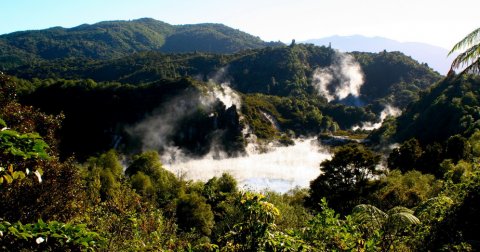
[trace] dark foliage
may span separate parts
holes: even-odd
[[[83,159],[93,154],[103,152],[114,147],[120,148],[128,152],[138,152],[142,147],[142,141],[135,135],[129,134],[126,129],[148,117],[156,116],[162,119],[161,110],[168,110],[168,103],[175,99],[184,100],[187,105],[182,114],[169,115],[177,117],[176,124],[171,126],[175,129],[169,137],[169,141],[196,155],[202,155],[209,151],[210,145],[214,139],[219,139],[225,150],[232,155],[243,152],[243,139],[239,122],[239,117],[234,107],[228,109],[218,101],[210,107],[206,107],[201,104],[202,91],[197,87],[198,83],[189,79],[183,79],[176,81],[161,81],[147,85],[134,86],[111,83],[102,85],[90,80],[82,81],[72,81],[58,80],[51,84],[45,83],[29,94],[21,97],[24,103],[36,106],[50,114],[65,113],[61,135],[61,145],[62,156],[75,154],[79,159]]]
[[[471,251],[478,251],[480,248],[480,239],[478,234],[478,230],[480,227],[480,219],[476,217],[480,214],[480,180],[479,180],[478,174],[465,183],[465,182],[461,185],[462,195],[458,204],[454,206],[438,224],[434,225],[427,238],[429,249],[433,251],[445,250],[445,251],[457,249],[463,250],[461,244],[466,244],[470,247]]]
[[[480,129],[480,116],[478,102],[480,86],[480,79],[476,76],[467,76],[452,76],[446,78],[431,88],[430,91],[423,93],[420,100],[409,105],[405,112],[398,118],[397,123],[396,132],[394,135],[394,139],[401,142],[407,139],[414,137],[418,139],[421,144],[426,145],[435,142],[444,142],[451,136],[458,134],[465,137],[469,137],[475,130]]]
[[[407,171],[412,170],[416,167],[417,160],[421,157],[422,153],[422,149],[419,143],[416,139],[413,138],[404,142],[399,148],[395,148],[389,156],[388,161],[388,167],[391,169],[399,169],[402,173]]]
[[[361,203],[362,199],[366,194],[369,186],[368,182],[372,176],[380,174],[380,170],[378,170],[377,165],[380,160],[380,156],[360,145],[356,144],[350,144],[338,148],[335,152],[334,157],[330,160],[323,161],[320,165],[322,171],[321,175],[311,182],[310,187],[310,195],[309,204],[316,209],[322,198],[326,198],[332,207],[342,213],[350,212],[352,207]]]
[[[55,136],[59,129],[60,122],[58,118],[44,114],[33,108],[20,105],[14,99],[15,91],[10,88],[16,85],[6,76],[0,73],[0,103],[4,105],[0,107],[0,116],[9,128],[27,134],[42,141],[41,135],[36,135],[32,132],[44,134],[46,142],[51,147],[45,151],[50,155],[19,156],[19,151],[13,152],[8,152],[4,150],[0,153],[0,167],[12,166],[16,171],[24,171],[28,169],[32,172],[39,170],[43,170],[43,183],[31,179],[13,182],[0,190],[0,199],[2,203],[0,207],[1,217],[11,221],[23,221],[32,222],[38,219],[67,221],[77,214],[78,209],[82,205],[73,203],[80,201],[83,196],[80,183],[80,177],[71,160],[62,163],[58,159]],[[33,150],[39,152],[43,149],[34,144]],[[7,138],[0,141],[8,141]]]
[[[360,64],[365,74],[365,83],[361,89],[362,97],[368,104],[377,99],[381,98],[386,102],[402,108],[418,98],[418,92],[425,89],[440,79],[439,74],[435,72],[427,66],[418,63],[410,57],[406,56],[400,52],[388,52],[384,51],[379,53],[368,53],[358,52],[352,53]]]

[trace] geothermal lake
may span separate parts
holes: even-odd
[[[215,176],[219,177],[224,173],[228,173],[237,179],[240,188],[257,191],[268,190],[284,193],[296,187],[308,187],[311,180],[315,179],[320,173],[319,165],[322,161],[331,157],[331,155],[326,148],[320,147],[316,139],[305,139],[301,140],[295,140],[295,145],[284,147],[272,147],[272,151],[265,153],[251,153],[245,156],[235,158],[215,159],[212,157],[208,157],[201,159],[182,159],[182,161],[168,162],[164,162],[164,167],[178,176],[182,176],[186,179],[206,181]]]

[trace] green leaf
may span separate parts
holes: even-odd
[[[9,184],[13,182],[13,179],[10,175],[6,174],[4,175],[3,176],[7,182]]]
[[[1,117],[0,120],[0,129],[3,128],[7,127],[7,126],[5,122]]]
[[[37,223],[38,223],[38,225],[42,228],[46,227],[48,225],[41,219],[39,219]]]
[[[21,171],[16,171],[12,173],[12,176],[14,180],[18,179],[20,180],[25,178],[25,173],[24,173]]]

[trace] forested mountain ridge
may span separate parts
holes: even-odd
[[[288,96],[292,95],[319,96],[313,85],[315,72],[319,69],[328,68],[341,68],[342,63],[337,60],[340,54],[330,48],[300,44],[298,45],[271,47],[244,51],[233,54],[213,54],[200,52],[177,54],[166,54],[159,52],[142,52],[116,59],[100,60],[87,60],[71,59],[36,62],[8,70],[7,73],[26,79],[41,78],[92,79],[98,82],[116,82],[132,84],[146,84],[162,79],[174,79],[187,76],[192,76],[202,81],[214,80],[229,82],[233,88],[244,93],[261,93],[271,95]],[[364,53],[356,52],[351,55],[360,63],[364,83],[360,90],[360,99],[366,104],[377,102],[384,104],[388,103],[402,108],[417,98],[419,92],[440,79],[440,75],[426,66],[399,52]]]
[[[0,36],[0,50],[2,54],[0,61],[3,69],[12,64],[19,65],[33,60],[73,58],[106,59],[116,58],[142,51],[185,52],[192,52],[196,51],[222,53],[231,53],[247,49],[281,45],[282,43],[272,42],[268,43],[263,41],[259,38],[235,29],[219,24],[172,25],[149,18],[143,18],[130,21],[105,21],[90,25],[86,24],[71,28],[54,27],[48,29],[16,32]]]

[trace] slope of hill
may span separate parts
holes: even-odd
[[[450,68],[450,64],[455,56],[447,57],[448,50],[444,48],[428,44],[415,42],[402,42],[380,37],[367,37],[359,35],[355,35],[353,36],[334,36],[318,39],[311,39],[304,42],[307,43],[312,43],[316,45],[322,45],[327,46],[331,44],[332,48],[347,52],[357,51],[366,52],[380,52],[384,50],[391,51],[400,51],[423,63],[426,63],[441,74],[446,75]]]
[[[85,24],[72,28],[55,27],[43,30],[27,31],[16,32],[0,36],[0,51],[2,55],[0,63],[17,62],[17,65],[37,59],[47,59],[78,58],[105,59],[116,58],[142,51],[189,52],[197,51],[221,53],[231,53],[242,50],[282,44],[273,42],[269,43],[263,41],[259,38],[229,27],[219,24],[172,25],[149,18],[143,18],[130,21],[107,21],[89,25]],[[4,63],[2,68],[6,68]]]
[[[187,78],[174,81],[163,80],[153,84],[136,86],[107,83],[98,84],[91,80],[68,81],[64,80],[47,81],[38,86],[33,93],[21,96],[22,102],[33,105],[50,114],[64,113],[65,117],[60,134],[60,146],[62,154],[69,155],[75,153],[77,157],[81,159],[98,152],[105,151],[111,148],[121,149],[127,152],[137,152],[145,148],[165,151],[165,147],[173,145],[192,155],[204,155],[211,149],[213,144],[232,155],[243,150],[243,138],[237,112],[234,106],[228,108],[209,93],[204,92],[209,89],[204,84]]]
[[[422,64],[400,52],[361,53],[361,52],[352,53],[360,64],[365,75],[365,83],[361,88],[362,99],[368,103],[376,100],[383,99],[382,103],[387,103],[402,108],[406,107],[411,102],[417,99],[420,91],[425,89],[440,79],[440,75],[424,64]]]
[[[385,121],[381,128],[372,132],[369,138],[375,143],[383,142],[381,143],[403,142],[415,137],[423,146],[435,143],[443,143],[450,137],[457,134],[467,138],[480,129],[480,92],[478,91],[480,87],[480,78],[477,76],[449,76],[432,86],[429,90],[421,92],[419,100],[410,104],[406,109],[402,115],[395,119],[391,118]]]
[[[397,128],[394,137],[397,141],[404,141],[414,137],[423,143],[431,143],[435,141],[442,142],[452,135],[459,134],[468,137],[477,130],[480,130],[480,78],[473,76],[456,76],[446,78],[431,88],[431,90],[422,94],[420,100],[408,106],[407,111],[397,119]]]

